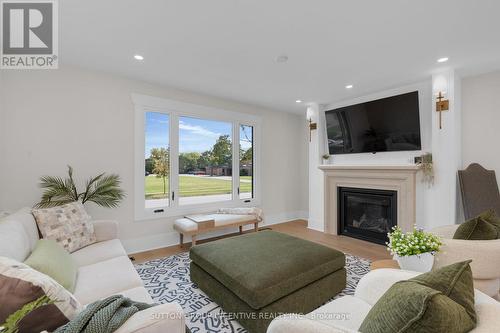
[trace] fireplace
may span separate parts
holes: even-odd
[[[361,239],[376,243],[383,244],[387,241],[387,234],[393,226],[397,226],[397,191],[346,187],[338,187],[338,234]]]

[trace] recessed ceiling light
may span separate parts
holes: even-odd
[[[344,87],[347,89],[352,89],[353,87],[353,85],[351,84],[347,85]]]
[[[441,58],[440,58],[436,61],[439,63],[443,63],[448,61],[450,59],[447,57],[443,57]]]
[[[298,99],[294,102],[298,103],[302,103],[302,100]]]
[[[141,55],[134,55],[134,57],[136,60],[140,60],[140,61],[144,60],[144,57]]]
[[[281,55],[276,58],[276,62],[280,63],[284,63],[288,61],[288,56],[284,55]]]

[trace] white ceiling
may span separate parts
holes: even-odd
[[[73,64],[201,93],[290,112],[304,112],[304,106],[295,104],[296,98],[308,102],[328,103],[359,96],[427,78],[433,72],[447,65],[459,69],[466,75],[500,68],[500,0],[324,0],[197,0],[147,0],[64,0],[59,2],[60,32],[60,58],[62,64]],[[274,61],[280,55],[287,55],[290,59],[285,64]],[[448,56],[451,60],[443,65],[436,62],[437,58]],[[132,57],[136,53],[146,57],[142,63]],[[347,83],[355,87],[349,91],[344,88]]]

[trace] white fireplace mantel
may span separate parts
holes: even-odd
[[[405,231],[410,231],[416,223],[416,174],[419,169],[417,165],[322,165],[318,168],[324,172],[324,229],[326,233],[338,235],[338,191],[339,187],[347,187],[369,189],[391,190],[397,192],[397,224]]]

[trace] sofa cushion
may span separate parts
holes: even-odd
[[[477,322],[476,314],[474,308],[474,294],[472,274],[468,261],[453,264],[428,273],[422,274],[408,280],[395,283],[379,300],[372,308],[364,320],[359,330],[364,333],[380,332],[389,333],[409,333],[468,332],[474,328]]]
[[[110,240],[99,242],[89,245],[74,252],[70,254],[78,267],[90,265],[100,262],[119,257],[127,255],[119,239]]]
[[[25,207],[14,213],[6,216],[0,221],[4,221],[11,220],[15,221],[19,223],[24,227],[30,246],[30,253],[34,249],[39,239],[39,234],[37,226],[34,218],[31,212],[31,208]]]
[[[307,318],[317,321],[329,326],[339,328],[345,328],[350,330],[357,331],[364,319],[371,309],[370,305],[361,299],[348,295],[336,299],[326,304],[306,315]]]
[[[96,242],[96,238],[90,216],[88,215],[80,202],[74,202],[56,207],[39,209],[34,209],[33,213],[43,238],[52,239],[58,242],[70,253],[75,251],[83,247]]]
[[[51,332],[58,327],[73,319],[82,308],[79,302],[64,288],[54,280],[48,276],[35,270],[24,264],[9,258],[4,257],[0,257],[0,323],[4,323],[7,317],[15,312],[25,305],[37,300],[44,296],[55,302],[34,310],[20,321],[19,326],[21,332],[40,332],[46,330]]]
[[[477,240],[489,240],[496,239],[500,238],[500,223],[494,211],[490,210],[482,213],[476,217],[473,218],[459,225],[452,239]]]
[[[122,256],[79,268],[76,286],[74,293],[75,297],[83,304],[88,304],[95,301],[115,294],[119,294],[123,291],[142,286],[142,281],[128,257]]]
[[[39,242],[31,254],[24,263],[36,270],[49,276],[55,280],[70,292],[74,292],[78,268],[71,256],[61,245],[52,240],[42,240],[37,241]]]
[[[21,262],[25,260],[29,255],[31,251],[30,241],[28,236],[22,224],[15,220],[10,219],[0,220],[0,256],[11,258]]]
[[[149,304],[153,303],[153,301],[147,290],[143,287],[136,287],[134,288],[122,291],[119,294],[129,298],[134,301],[138,302],[149,303]]]
[[[193,247],[190,252],[190,258],[207,273],[211,275],[254,309],[259,309],[289,294],[344,267],[345,263],[345,257],[343,253],[318,244],[277,232],[269,231],[260,232],[229,238]]]

